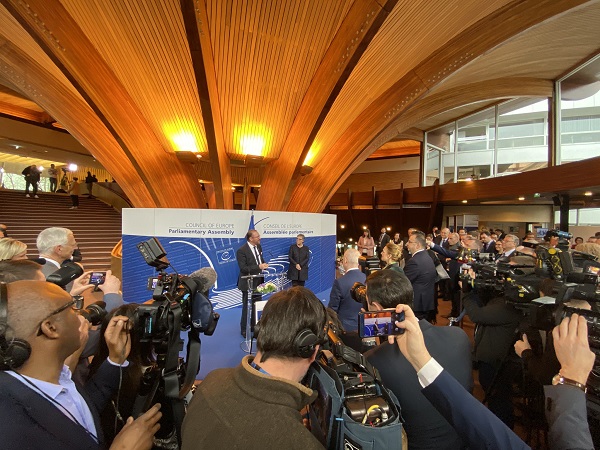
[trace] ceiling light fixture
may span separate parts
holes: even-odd
[[[466,200],[462,200],[462,203],[465,204],[469,201]]]
[[[594,194],[590,191],[587,191],[583,194],[586,196],[591,196]]]
[[[518,200],[523,201],[525,200],[525,197],[522,196],[518,198]]]

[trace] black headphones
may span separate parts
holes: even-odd
[[[321,329],[318,336],[311,329],[307,328],[300,330],[294,339],[293,348],[295,355],[302,358],[310,358],[314,353],[316,346],[324,344],[327,336],[329,326],[329,322],[327,319],[327,315],[326,308],[320,300],[319,303],[322,306],[325,317],[325,324],[322,330]]]
[[[6,333],[8,326],[8,305],[7,284],[2,282],[0,285],[0,369],[4,370],[8,369],[12,370],[21,367],[27,360],[31,353],[31,347],[29,343],[22,339],[14,338],[9,341],[6,340]]]
[[[326,318],[324,327],[317,336],[310,328],[305,328],[298,332],[295,337],[293,343],[293,349],[294,355],[303,358],[310,358],[314,353],[316,346],[324,344],[326,342],[326,338],[329,328],[329,322],[327,319],[327,314],[325,306],[319,301],[323,309]],[[259,320],[254,327],[254,337],[257,338],[261,327]]]

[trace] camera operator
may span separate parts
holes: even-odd
[[[411,309],[406,305],[397,305],[396,313],[405,312],[405,321],[397,322],[397,326],[405,330],[404,334],[389,337],[390,344],[396,341],[397,346],[416,371],[424,395],[444,417],[448,420],[470,449],[530,449],[512,431],[464,389],[460,385],[428,352],[418,321]],[[549,426],[551,449],[594,449],[586,416],[586,401],[584,392],[577,384],[585,383],[593,367],[595,356],[589,347],[587,321],[574,313],[571,318],[565,318],[553,331],[556,344],[556,353],[561,365],[561,379],[554,386],[545,386],[545,393],[547,400],[546,414]]]
[[[552,378],[559,370],[560,364],[556,357],[554,346],[553,336],[551,332],[543,332],[532,328],[522,335],[522,339],[516,341],[514,345],[515,353],[523,360],[524,366],[527,372],[535,381],[541,385],[548,385],[552,383]],[[549,278],[544,280],[540,283],[539,292],[540,297],[545,297],[547,292],[551,294],[547,296],[554,297],[553,293],[555,284],[555,280]],[[566,306],[583,310],[591,310],[591,304],[584,300],[571,299],[563,304]],[[544,334],[543,339],[540,333]]]
[[[437,412],[422,394],[416,372],[397,347],[386,342],[371,350],[364,355],[378,370],[385,386],[393,391],[400,403],[405,421],[404,425],[408,439],[408,448],[412,450],[433,448],[440,449],[454,449],[464,447],[463,443],[447,421]],[[451,327],[435,327],[422,318],[418,324],[432,353],[469,392],[473,386],[471,365],[470,344],[468,337],[462,329]],[[398,273],[388,270],[382,270],[369,275],[366,281],[369,310],[380,310],[390,308],[403,304],[412,306],[413,290],[409,281]]]
[[[300,383],[314,360],[327,333],[326,308],[310,290],[298,286],[274,294],[266,304],[258,324],[257,356],[246,356],[236,368],[218,369],[210,373],[199,386],[190,404],[182,426],[182,449],[228,448],[323,449],[322,445],[303,424],[299,411],[314,400],[318,394]]]
[[[127,317],[114,316],[104,336],[110,350],[109,355],[94,378],[85,385],[81,394],[71,379],[69,369],[63,364],[66,358],[81,346],[81,339],[86,330],[74,308],[77,301],[58,286],[42,281],[17,281],[8,285],[0,284],[0,353],[3,370],[0,374],[0,382],[3,388],[0,394],[0,432],[3,449],[96,449],[105,448],[105,443],[97,418],[97,411],[105,406],[113,392],[118,388],[120,372],[126,366],[131,344],[129,339]],[[111,449],[151,449],[153,435],[158,429],[159,411],[160,405],[156,405],[136,420],[129,418],[123,430],[115,439]]]
[[[521,314],[502,297],[486,289],[472,289],[470,280],[461,282],[463,290],[463,304],[467,314],[476,325],[474,340],[474,359],[479,370],[479,381],[486,394],[489,409],[497,415],[506,425],[512,429],[514,425],[514,417],[512,401],[512,384],[515,374],[509,367],[511,360],[508,355],[513,355],[512,348],[521,318]],[[469,275],[472,281],[476,278],[475,272],[469,268]],[[509,239],[511,235],[507,235],[504,239]]]

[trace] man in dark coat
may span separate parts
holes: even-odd
[[[106,449],[97,411],[103,409],[119,386],[120,371],[124,370],[131,346],[131,340],[128,335],[128,317],[113,316],[104,336],[109,350],[109,355],[93,378],[82,388],[74,384],[69,369],[64,363],[65,359],[80,348],[88,328],[73,309],[75,302],[72,297],[58,286],[42,281],[16,281],[5,285],[0,285],[0,329],[3,338],[10,344],[0,352],[4,370],[0,372],[0,433],[3,449],[11,450],[24,449],[38,450],[81,449]],[[113,448],[130,448],[151,449],[153,435],[158,429],[160,414],[156,405],[134,422],[138,425],[129,424],[117,435]],[[29,347],[29,354],[14,350],[19,348]]]
[[[296,239],[296,243],[291,245],[289,251],[289,266],[287,276],[292,282],[292,286],[304,286],[305,282],[308,278],[308,265],[310,257],[310,252],[308,247],[304,245],[305,237],[303,234],[299,234]]]
[[[26,197],[30,197],[29,190],[32,186],[32,194],[34,198],[39,198],[37,194],[38,188],[38,184],[40,180],[41,175],[39,170],[34,164],[25,168],[22,172],[25,178],[26,183],[26,187],[25,191],[26,193]]]
[[[377,247],[377,254],[380,259],[381,259],[381,253],[383,249],[390,241],[390,237],[387,233],[387,231],[385,227],[381,228],[381,233],[378,240]]]
[[[248,275],[257,275],[270,266],[263,260],[262,248],[260,244],[260,235],[256,230],[252,229],[246,235],[246,243],[239,248],[236,253],[236,257],[240,272],[238,279],[238,287],[242,292],[242,312],[240,324],[241,332],[241,336],[246,336],[248,298],[248,279],[242,277]],[[252,327],[254,324],[254,303],[261,300],[262,297],[260,293],[252,292],[252,318],[251,316]],[[258,277],[252,279],[250,286],[251,290],[255,289],[258,285],[264,282],[264,277]]]
[[[425,318],[430,321],[435,320],[435,284],[437,277],[437,272],[433,261],[427,251],[427,245],[423,234],[418,232],[410,234],[407,244],[411,257],[406,263],[404,271],[411,283],[414,291],[414,313],[419,318]]]
[[[399,400],[405,420],[404,426],[407,433],[409,450],[434,449],[455,449],[464,447],[464,444],[452,427],[434,408],[422,393],[417,374],[411,364],[403,355],[396,344],[391,345],[386,342],[364,354],[367,358],[378,370],[386,387],[392,390]],[[473,385],[471,363],[471,349],[469,340],[465,332],[457,327],[435,327],[425,320],[420,320],[418,324],[424,336],[427,347],[432,356],[467,390],[471,391]],[[399,274],[387,269],[370,274],[366,281],[369,310],[393,308],[400,304],[412,305],[413,291],[410,282]]]
[[[355,282],[364,283],[366,276],[359,268],[359,261],[360,253],[355,249],[350,248],[344,253],[343,264],[345,275],[340,278],[335,280],[330,295],[330,299],[328,307],[332,309],[337,313],[340,320],[345,331],[350,332],[358,332],[358,315],[362,306],[351,297],[351,290]]]

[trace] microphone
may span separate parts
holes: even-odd
[[[33,261],[41,265],[45,265],[46,263],[46,259],[41,257],[29,257],[31,258],[27,258],[31,261]]]
[[[84,270],[79,264],[72,262],[67,262],[60,266],[62,267],[46,277],[46,281],[56,284],[61,287],[65,288],[65,286],[75,279],[79,277],[83,274]]]
[[[189,277],[193,279],[197,283],[199,291],[205,293],[209,291],[214,285],[217,279],[217,274],[215,270],[210,267],[204,267],[190,274]]]

